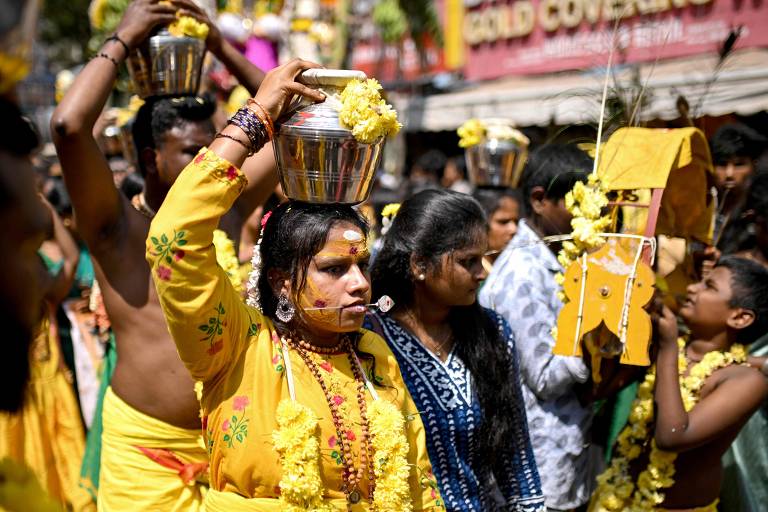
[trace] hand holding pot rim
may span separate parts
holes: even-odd
[[[296,58],[283,65],[276,68],[267,73],[254,99],[260,103],[267,111],[273,120],[277,119],[291,100],[294,95],[300,95],[317,102],[322,102],[325,98],[324,94],[296,81],[296,77],[303,71],[307,69],[323,67],[318,64]]]

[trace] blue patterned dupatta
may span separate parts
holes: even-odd
[[[449,511],[478,511],[500,510],[520,512],[545,511],[544,499],[528,433],[523,398],[518,384],[514,407],[508,413],[514,416],[515,432],[500,456],[499,468],[492,472],[479,461],[477,452],[479,429],[482,419],[482,412],[472,385],[472,377],[464,364],[453,349],[444,362],[423,346],[417,338],[387,314],[372,313],[363,326],[382,334],[395,356],[407,387],[420,413],[426,432],[427,448],[440,492]],[[514,357],[509,377],[519,383],[520,379],[513,337],[505,320],[487,308],[485,312],[493,318]]]

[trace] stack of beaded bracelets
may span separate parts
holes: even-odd
[[[238,110],[230,119],[227,123],[238,127],[247,135],[249,142],[247,145],[238,139],[220,133],[215,137],[226,137],[240,143],[248,149],[248,156],[252,156],[257,151],[263,147],[267,142],[271,140],[274,134],[274,126],[271,117],[265,108],[257,101],[253,99],[249,99],[245,107]]]

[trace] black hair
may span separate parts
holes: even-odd
[[[754,160],[760,156],[764,149],[768,140],[750,127],[740,123],[734,123],[721,126],[710,140],[710,146],[714,165],[725,165],[732,157],[744,157]]]
[[[165,135],[170,130],[187,122],[208,122],[213,133],[213,125],[211,119],[216,109],[216,103],[212,96],[206,94],[201,96],[155,97],[148,98],[138,111],[132,125],[132,133],[134,144],[139,155],[143,149],[148,148],[154,149],[161,146]],[[143,175],[145,172],[141,158],[139,158],[139,169]]]
[[[367,236],[368,226],[364,218],[351,206],[315,204],[291,201],[277,206],[272,212],[264,227],[260,248],[261,268],[258,284],[261,308],[264,314],[273,320],[278,326],[287,332],[287,327],[277,319],[275,314],[278,300],[269,283],[268,274],[271,269],[278,269],[286,273],[290,278],[294,302],[305,285],[306,270],[315,254],[321,250],[327,239],[329,231],[337,222],[348,222],[358,227]]]
[[[468,195],[448,190],[424,190],[402,203],[371,270],[373,296],[389,295],[395,301],[395,308],[407,308],[413,304],[416,279],[411,269],[411,257],[425,258],[432,267],[438,269],[441,256],[452,251],[468,247],[475,243],[479,235],[487,230],[487,219],[479,203]],[[519,384],[509,378],[513,360],[506,342],[501,336],[493,319],[477,302],[469,306],[456,306],[451,309],[448,321],[454,337],[456,354],[465,364],[473,378],[474,386],[484,417],[480,427],[478,461],[490,468],[494,467],[499,452],[509,441],[514,428],[510,414],[515,398],[514,388]]]
[[[515,189],[504,187],[478,187],[472,192],[472,197],[477,200],[483,209],[489,220],[495,212],[500,207],[502,198],[508,197],[515,201],[519,206],[519,213],[522,218],[524,215],[524,202],[522,194],[519,189]]]
[[[731,276],[731,294],[730,307],[751,310],[754,314],[754,322],[749,326],[741,330],[738,334],[738,340],[743,343],[751,343],[768,333],[768,270],[757,262],[741,257],[730,256],[720,259],[716,266],[729,269]]]
[[[61,216],[66,216],[72,214],[73,208],[69,194],[63,179],[59,177],[51,177],[49,179],[51,184],[49,189],[46,194],[46,198],[54,208],[57,213]]]
[[[545,197],[554,200],[562,199],[571,190],[577,181],[585,181],[593,166],[593,159],[574,144],[547,144],[539,147],[531,153],[521,179],[521,187],[524,198],[526,211],[531,212],[530,196],[532,191],[535,187],[543,187],[545,191]]]
[[[435,149],[431,149],[419,156],[415,162],[414,167],[419,167],[427,174],[437,177],[442,176],[445,165],[446,165],[447,159],[445,155],[442,151]]]
[[[126,175],[120,185],[121,192],[129,199],[131,199],[142,192],[144,188],[145,182],[144,178],[138,172],[131,172]]]
[[[6,151],[17,157],[29,156],[38,146],[40,141],[37,129],[29,118],[23,115],[18,106],[6,98],[0,97],[0,118],[2,121],[0,124],[0,150]]]
[[[751,180],[744,204],[736,213],[731,216],[731,220],[725,224],[717,246],[723,254],[730,254],[754,248],[757,243],[755,235],[754,224],[759,220],[768,221],[768,172],[763,171],[757,173]]]

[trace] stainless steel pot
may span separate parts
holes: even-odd
[[[337,110],[328,101],[316,104],[300,103],[277,125],[273,145],[283,191],[290,199],[314,203],[359,204],[369,197],[384,144],[384,137],[371,144],[360,143],[352,136],[351,132],[340,125]],[[342,70],[311,69],[302,73],[300,81],[329,95],[340,92],[351,79],[365,79],[366,75],[360,71]]]
[[[487,137],[479,144],[466,148],[465,155],[469,180],[474,186],[499,186],[516,188],[519,184],[523,168],[527,159],[527,144],[513,139],[493,137],[494,125],[504,128],[511,127],[510,122],[496,119],[483,120],[487,128]]]
[[[206,50],[204,41],[198,38],[173,36],[164,27],[133,51],[127,60],[127,65],[136,93],[143,98],[156,95],[195,95],[199,88],[202,66]]]

